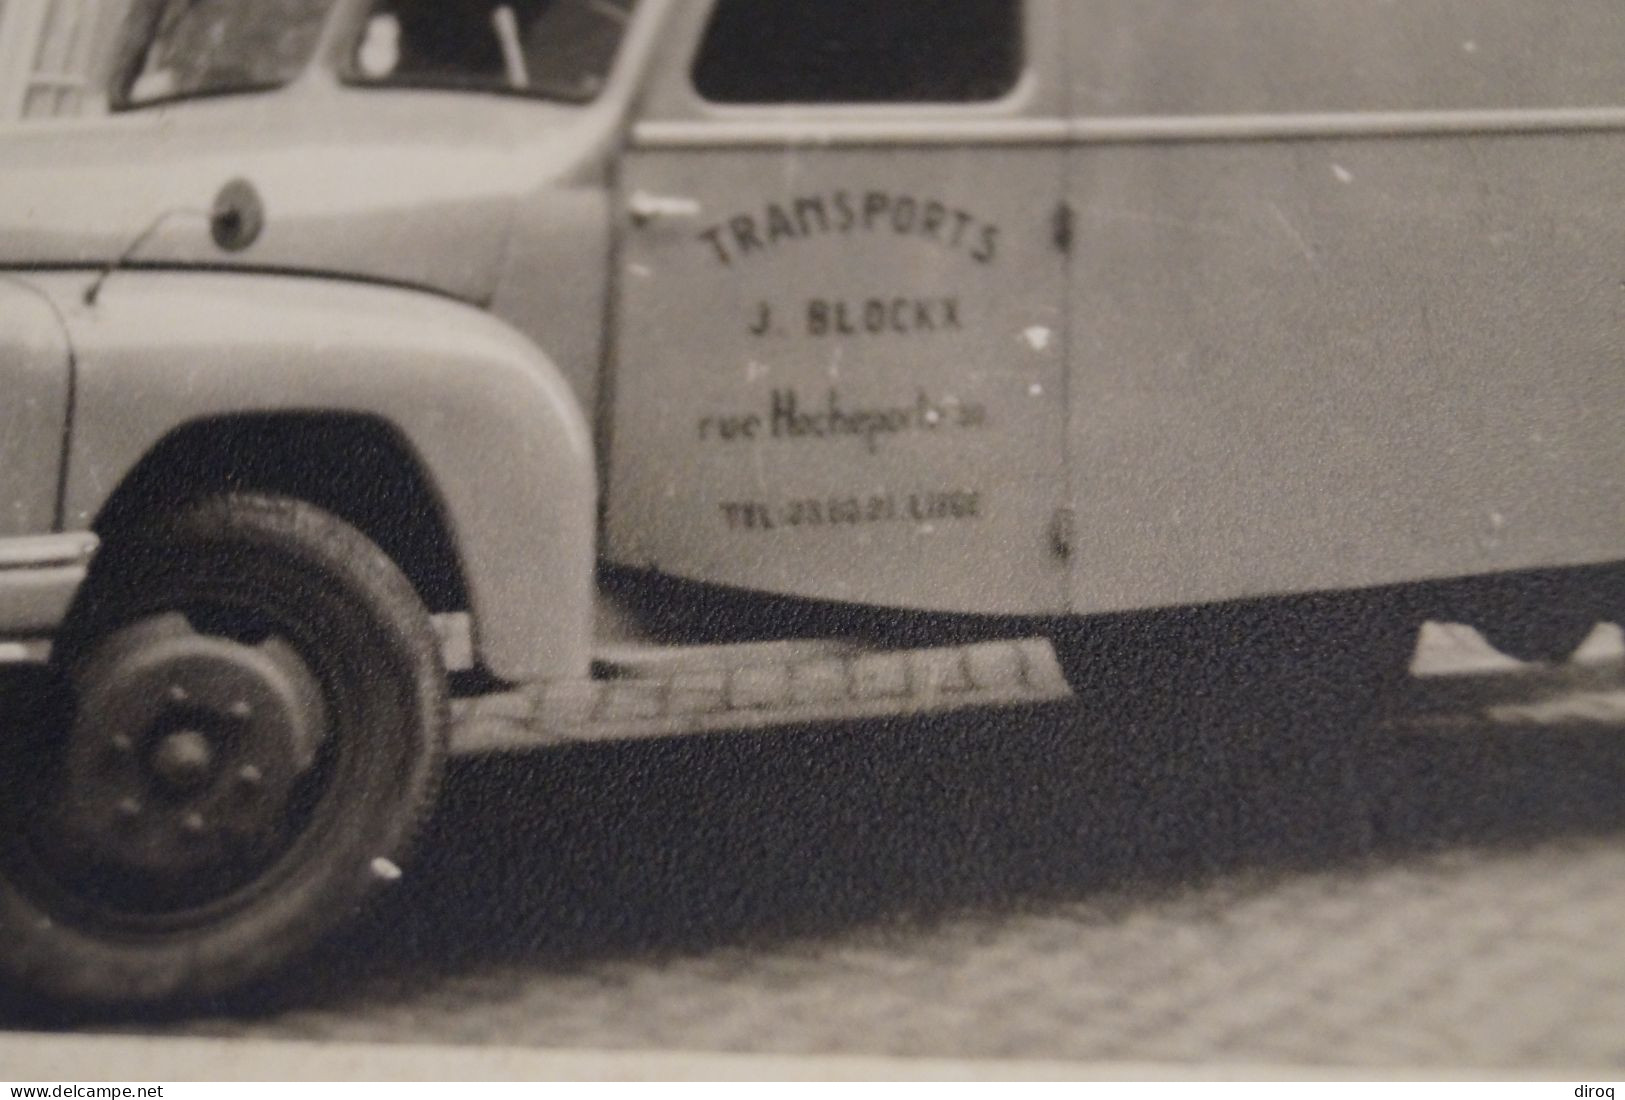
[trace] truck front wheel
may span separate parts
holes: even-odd
[[[226,494],[188,505],[163,521],[111,539],[57,648],[67,714],[49,729],[6,738],[0,782],[9,787],[0,810],[0,977],[53,1001],[113,1008],[215,997],[254,983],[312,946],[392,878],[439,782],[445,727],[445,677],[426,611],[408,581],[372,542],[335,516],[298,501],[262,495]]]

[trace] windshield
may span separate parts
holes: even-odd
[[[333,0],[136,0],[127,19],[125,42],[111,99],[114,107],[130,107],[179,98],[267,89],[290,82],[308,63]]]
[[[591,100],[602,89],[636,0],[376,0],[356,45],[350,78],[361,84],[501,92],[577,102]]]

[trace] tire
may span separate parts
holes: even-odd
[[[202,500],[108,545],[58,646],[68,717],[16,744],[0,775],[17,786],[6,794],[0,855],[0,978],[48,1001],[111,1010],[190,1003],[235,992],[277,971],[354,916],[397,869],[440,784],[447,711],[445,675],[425,608],[395,564],[353,527],[311,505],[272,496],[230,494]]]
[[[1558,575],[1526,575],[1488,589],[1471,607],[1469,618],[1493,647],[1510,657],[1529,662],[1558,663],[1566,661],[1585,640],[1599,619],[1607,618],[1606,609],[1599,605],[1607,587],[1602,576],[1582,570]]]
[[[1527,609],[1523,614],[1495,619],[1479,625],[1480,631],[1491,645],[1504,654],[1522,661],[1545,663],[1561,663],[1569,659],[1595,627],[1596,616],[1588,613],[1541,609]]]

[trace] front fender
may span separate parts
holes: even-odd
[[[561,372],[529,341],[485,312],[421,292],[313,278],[204,272],[122,271],[111,276],[93,307],[83,303],[86,275],[60,272],[31,279],[54,298],[64,316],[76,357],[77,381],[63,511],[69,529],[91,525],[121,481],[158,442],[186,424],[226,416],[306,412],[366,415],[390,424],[417,456],[442,504],[467,582],[479,654],[493,672],[512,681],[584,675],[589,662],[596,518],[595,466],[589,427]]]
[[[52,531],[56,525],[63,433],[68,413],[71,367],[67,341],[56,311],[48,299],[26,283],[0,274],[0,536],[34,536]]]

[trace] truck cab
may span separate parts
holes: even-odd
[[[1264,622],[1301,658],[1309,612],[1332,607],[1347,650],[1402,672],[1421,617],[1469,617],[1517,656],[1559,660],[1620,603],[1619,311],[1623,12],[1606,0],[1572,0],[1559,22],[1512,0],[1320,5],[1030,0],[769,3],[764,0],[135,0],[110,69],[105,116],[0,133],[0,368],[16,401],[0,411],[0,657],[50,663],[66,701],[12,764],[43,793],[9,811],[0,924],[19,933],[0,971],[58,998],[118,1004],[213,995],[255,979],[321,937],[366,894],[390,880],[447,753],[540,748],[586,738],[669,735],[1062,699],[1099,679],[1122,622]]]

